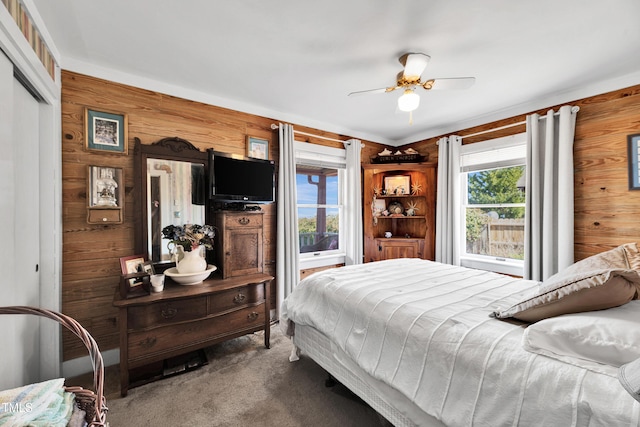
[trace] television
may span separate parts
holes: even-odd
[[[273,161],[253,158],[219,152],[209,149],[209,184],[210,188],[209,195],[210,199],[219,202],[244,203],[269,203],[275,201],[275,165]]]

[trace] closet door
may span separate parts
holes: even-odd
[[[14,78],[13,65],[0,50],[0,217],[3,223],[0,247],[0,262],[3,270],[0,285],[0,305],[40,305],[40,296],[38,267],[40,247],[39,242],[39,177],[38,173],[39,105],[30,93]],[[40,340],[39,319],[35,316],[3,316],[0,320],[3,348],[7,349],[3,354],[0,366],[0,390],[9,388],[40,380]]]

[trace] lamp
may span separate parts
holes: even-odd
[[[418,108],[420,100],[420,97],[416,94],[410,89],[406,89],[402,95],[398,99],[398,107],[401,111],[410,112]]]

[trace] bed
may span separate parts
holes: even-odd
[[[64,386],[65,378],[58,378],[27,385],[13,389],[0,391],[0,425],[7,426],[80,426],[90,426],[101,427],[108,426],[106,419],[107,405],[103,394],[104,374],[103,359],[96,343],[92,336],[74,319],[66,315],[54,311],[27,306],[0,307],[0,314],[19,314],[36,315],[55,320],[75,334],[85,345],[91,358],[94,372],[94,391],[77,386]]]
[[[290,361],[301,353],[311,358],[396,426],[607,426],[640,426],[640,404],[621,385],[618,379],[618,367],[640,356],[640,301],[634,301],[640,289],[640,279],[623,250],[618,248],[616,254],[603,257],[607,269],[596,268],[588,263],[576,263],[571,271],[557,277],[563,285],[548,293],[545,284],[482,271],[417,259],[388,260],[321,271],[305,278],[283,302],[280,325],[295,345]],[[588,296],[595,290],[595,305],[609,299],[610,308],[593,311],[575,303],[575,295]],[[576,286],[575,275],[595,281],[595,285],[569,291],[565,285]],[[585,274],[585,270],[606,270],[607,282]],[[546,300],[543,311],[530,307],[533,295]],[[534,314],[542,315],[543,319],[520,320]],[[549,313],[549,306],[566,313]],[[612,268],[612,259],[624,266]],[[611,297],[602,295],[609,285]],[[573,303],[573,309],[564,305],[566,300]]]

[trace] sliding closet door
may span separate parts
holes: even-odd
[[[0,262],[2,273],[0,283],[0,305],[40,305],[40,296],[38,272],[39,252],[39,177],[38,172],[39,104],[24,87],[14,78],[13,65],[0,50],[0,217],[2,221],[2,238],[0,242]],[[40,380],[40,340],[39,319],[35,316],[3,315],[0,321],[0,334],[2,338],[2,362],[0,366],[0,390],[9,388]]]

